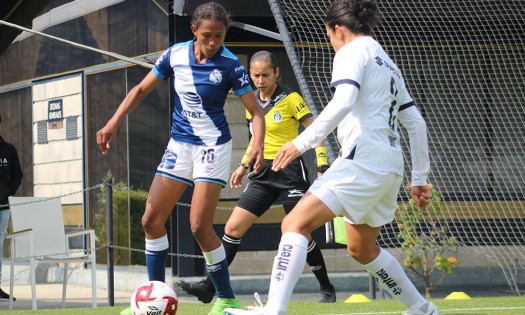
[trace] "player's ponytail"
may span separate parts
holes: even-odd
[[[324,23],[333,29],[336,25],[345,26],[352,32],[356,34],[361,33],[369,36],[372,32],[374,27],[379,24],[379,18],[377,4],[375,0],[337,0],[329,7]]]

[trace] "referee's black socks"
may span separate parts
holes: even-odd
[[[234,258],[235,258],[241,239],[232,237],[226,234],[225,233],[222,239],[223,246],[225,250],[227,264],[230,265]],[[211,279],[208,275],[205,280],[204,280],[208,286],[209,287],[214,289]]]
[[[227,263],[228,263],[229,266],[234,259],[237,253],[241,240],[241,238],[237,238],[224,234],[223,239],[222,237],[222,242],[225,249]]]
[[[320,249],[316,244],[317,243],[313,239],[308,245],[307,256],[306,260],[311,269],[318,281],[322,289],[324,288],[328,288],[332,287],[327,272],[323,256]]]

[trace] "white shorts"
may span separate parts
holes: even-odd
[[[347,222],[351,224],[366,224],[372,227],[378,227],[391,222],[394,218],[397,205],[397,196],[399,192],[402,181],[402,176],[392,173],[384,173],[371,170],[360,165],[351,160],[342,158],[338,158],[326,172],[320,177],[316,179],[308,190],[317,197],[337,216],[342,214]]]
[[[170,139],[161,162],[157,168],[156,175],[161,176],[185,183],[192,186],[194,182],[209,182],[218,184],[225,187],[229,178],[232,149],[232,141],[219,145],[211,146],[199,145],[177,142],[172,139]]]

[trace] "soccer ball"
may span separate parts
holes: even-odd
[[[148,281],[137,287],[131,298],[130,306],[134,315],[175,315],[178,307],[178,301],[176,293],[165,283],[158,281]]]

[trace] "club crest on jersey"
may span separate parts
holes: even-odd
[[[223,78],[222,75],[221,71],[217,69],[215,69],[210,73],[209,78],[209,80],[214,83],[216,84],[221,83]]]
[[[273,116],[273,118],[274,122],[278,123],[282,121],[282,116],[280,112],[278,111],[276,111]]]
[[[202,104],[202,100],[199,94],[192,92],[187,92],[183,94],[183,99],[188,106],[191,107],[196,107],[201,105]]]

